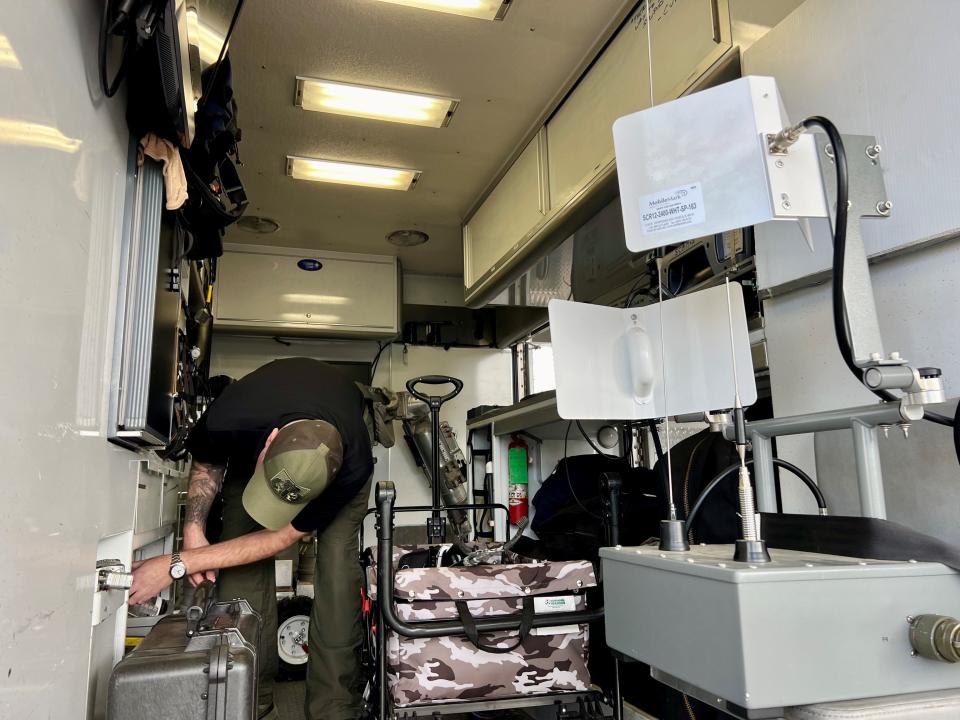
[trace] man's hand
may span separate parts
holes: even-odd
[[[129,591],[128,603],[132,605],[142,603],[155,597],[173,582],[169,573],[170,555],[162,555],[146,560],[133,562],[133,572],[134,578],[132,586]]]
[[[210,543],[206,537],[203,528],[193,523],[189,523],[184,526],[184,533],[182,547],[183,550],[191,550],[208,546]],[[197,587],[205,581],[216,582],[216,570],[206,570],[208,571],[192,573],[188,575],[189,582],[193,587]]]

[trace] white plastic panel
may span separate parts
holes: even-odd
[[[397,332],[398,293],[396,259],[390,257],[250,247],[234,246],[220,259],[215,310],[218,328],[294,328],[344,334],[391,334]],[[315,271],[302,269],[298,264],[303,259],[319,261],[321,268]]]
[[[549,308],[559,415],[567,419],[603,419],[636,420],[731,408],[735,403],[734,373],[725,286],[719,286],[663,302],[663,351],[660,342],[660,307],[656,304],[638,308],[621,309],[566,301],[551,301]],[[731,282],[730,289],[737,377],[742,405],[747,406],[756,402],[756,389],[741,285]]]
[[[635,253],[788,216],[826,216],[826,211],[813,139],[805,135],[781,161],[779,168],[766,152],[764,134],[777,132],[786,126],[774,78],[753,76],[736,80],[617,119],[613,131],[617,152],[618,175],[627,247]]]
[[[488,271],[507,257],[544,216],[541,187],[540,139],[538,134],[528,145],[464,228],[465,283],[468,287],[473,285]]]

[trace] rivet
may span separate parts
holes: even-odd
[[[805,567],[810,568],[814,567],[814,564],[810,563],[805,563]]]
[[[643,554],[643,551],[639,549],[635,550],[635,552],[636,554],[641,555]]]
[[[748,699],[750,698],[750,693],[745,693],[745,698]]]
[[[665,558],[666,557],[665,553],[659,553],[659,557],[661,558]]]
[[[909,558],[908,563],[913,564],[917,564],[918,561],[915,559],[910,559]]]
[[[860,561],[859,560],[858,565],[862,566],[866,566],[867,564],[868,563],[864,561]]]
[[[201,693],[200,698],[203,700],[207,700],[208,696],[209,695],[205,692],[203,693]]]
[[[615,549],[620,550],[622,549],[622,545],[618,544],[615,547]]]
[[[457,595],[459,596],[457,597],[463,597],[464,593],[463,591],[458,591]]]
[[[583,581],[578,579],[576,582],[577,587],[581,587],[583,583],[581,582]],[[528,589],[527,591],[529,591]]]
[[[726,568],[727,567],[726,563],[720,563],[719,562],[718,567],[722,568]]]
[[[917,657],[918,654],[916,650],[912,650],[910,653],[910,656],[913,657]]]
[[[906,620],[909,624],[913,624],[915,618],[912,616],[907,615]]]
[[[752,569],[757,569],[757,566],[755,565],[750,565],[749,568]]]
[[[530,592],[531,592],[529,587],[524,587],[523,590],[525,594],[530,594]],[[579,580],[578,583],[580,582]]]
[[[687,557],[686,562],[690,563],[694,563],[695,562],[694,558],[688,558]]]

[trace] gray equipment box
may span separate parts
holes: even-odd
[[[114,668],[108,688],[107,720],[143,720],[175,718],[179,720],[255,720],[257,707],[257,650],[262,620],[245,599],[214,603],[204,614],[197,608],[191,608],[187,615],[174,614],[160,620],[139,645]]]
[[[751,718],[781,717],[783,707],[960,687],[960,666],[913,657],[908,635],[908,617],[926,613],[960,616],[960,575],[939,563],[880,561],[771,549],[772,563],[757,565],[732,562],[733,546],[713,545],[682,553],[661,552],[654,546],[601,549],[608,646],[650,665],[655,678],[737,716]]]

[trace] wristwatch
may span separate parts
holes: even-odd
[[[171,562],[169,570],[170,576],[175,580],[183,578],[186,574],[187,570],[185,565],[182,561],[179,553],[173,553],[171,556]]]

